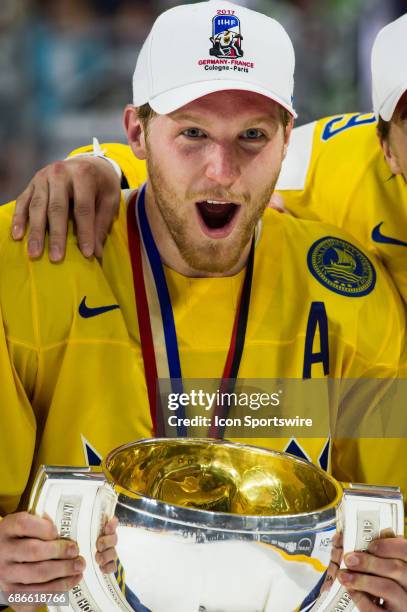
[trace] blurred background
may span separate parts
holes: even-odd
[[[161,11],[183,1],[159,0],[0,0],[0,203],[13,199],[22,190],[34,172],[49,161],[64,158],[72,148],[89,143],[93,135],[103,141],[125,141],[121,120],[123,106],[131,100],[131,78],[138,51],[154,19]],[[371,111],[369,58],[373,38],[382,26],[407,11],[407,0],[235,0],[239,4],[253,8],[277,18],[289,32],[296,51],[295,107],[299,115],[297,126],[325,115],[355,111]]]

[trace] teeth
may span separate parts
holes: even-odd
[[[220,205],[224,204],[228,204],[228,202],[224,202],[211,200],[207,200],[207,202],[210,204]]]

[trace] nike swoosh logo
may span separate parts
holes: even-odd
[[[382,234],[380,229],[383,224],[383,221],[376,226],[372,229],[371,237],[374,242],[385,244],[390,244],[400,246],[407,247],[407,242],[400,240],[396,238],[386,236]]]
[[[86,297],[85,295],[79,306],[78,312],[81,317],[85,318],[89,318],[97,316],[113,310],[119,309],[121,307],[117,304],[107,305],[93,308],[86,305]]]

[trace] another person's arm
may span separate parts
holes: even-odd
[[[109,162],[98,157],[74,157],[68,160],[56,162],[45,167],[36,174],[22,194],[17,199],[12,224],[12,234],[14,239],[18,240],[23,238],[28,223],[28,253],[31,258],[39,257],[43,254],[46,230],[48,226],[49,236],[48,247],[50,260],[56,262],[61,261],[65,254],[68,219],[71,207],[76,227],[76,231],[79,247],[85,257],[101,256],[104,242],[119,206],[120,198],[120,179]]]

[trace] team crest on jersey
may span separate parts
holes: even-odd
[[[210,55],[220,58],[234,58],[243,57],[243,52],[241,44],[242,39],[240,27],[240,21],[238,17],[234,15],[228,15],[218,14],[212,18],[212,35],[210,39],[212,46],[209,51]]]
[[[335,292],[348,297],[360,297],[369,294],[374,288],[376,280],[376,272],[368,257],[352,244],[339,238],[329,236],[317,240],[309,249],[307,261],[310,272],[322,285]]]

